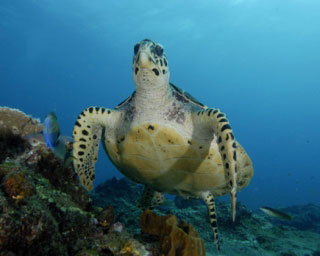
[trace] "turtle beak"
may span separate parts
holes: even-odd
[[[147,52],[143,51],[141,51],[138,57],[138,66],[139,64],[140,68],[144,69],[145,68],[149,68],[153,67],[154,62]]]

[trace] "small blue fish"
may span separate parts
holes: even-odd
[[[47,114],[44,121],[43,128],[42,132],[44,140],[45,140],[46,146],[53,150],[57,145],[59,143],[58,139],[60,135],[60,131],[56,115],[52,112],[51,112]]]
[[[73,158],[71,152],[69,151],[68,150],[66,145],[68,141],[72,141],[72,139],[68,139],[68,137],[60,135],[60,130],[57,119],[55,113],[51,112],[46,115],[43,126],[42,134],[47,147],[50,148],[56,157],[64,161],[64,167],[68,167],[70,164]]]

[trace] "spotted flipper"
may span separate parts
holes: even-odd
[[[211,128],[214,134],[216,135],[220,153],[222,159],[226,177],[229,182],[231,199],[232,216],[232,220],[235,221],[236,211],[236,204],[237,182],[237,168],[236,163],[237,161],[236,144],[232,130],[228,120],[227,121],[226,115],[219,110],[211,108],[207,108],[207,109],[199,111],[194,115],[199,118],[201,123],[205,123],[207,127]]]
[[[163,193],[155,191],[149,187],[145,185],[143,193],[140,199],[138,200],[137,205],[141,210],[151,209],[150,210],[162,204],[164,200],[164,196]]]
[[[208,208],[208,210],[210,221],[213,231],[214,235],[214,239],[216,247],[218,252],[220,251],[220,246],[218,236],[217,222],[214,197],[210,192],[205,192],[203,193],[202,194],[202,198],[205,202]]]
[[[73,163],[76,171],[80,179],[81,184],[87,189],[90,190],[93,188],[93,182],[95,178],[95,164],[97,160],[98,152],[99,142],[101,138],[103,129],[106,129],[108,123],[113,122],[114,116],[116,112],[113,110],[97,107],[89,107],[82,112],[79,116],[75,124],[73,131]]]

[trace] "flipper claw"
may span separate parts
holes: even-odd
[[[230,196],[231,194],[231,203],[232,217],[232,221],[235,222],[236,212],[236,192],[232,191],[231,190]]]

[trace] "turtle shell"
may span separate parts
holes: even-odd
[[[194,97],[187,92],[183,90],[177,86],[171,83],[170,82],[170,86],[173,92],[173,93],[177,100],[187,103],[191,103],[194,104],[203,109],[204,109],[208,108]]]

